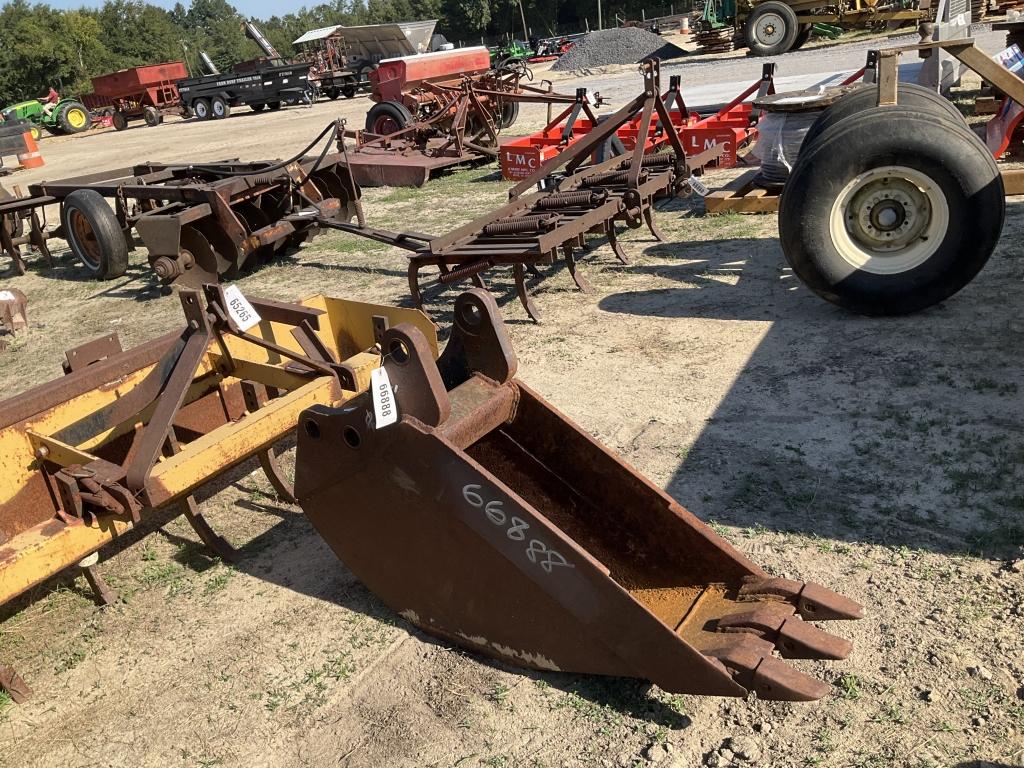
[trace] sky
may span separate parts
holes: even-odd
[[[266,18],[276,15],[280,16],[297,10],[305,6],[315,4],[314,0],[245,0],[236,0],[232,3],[241,14],[258,18]],[[61,9],[76,9],[82,7],[98,7],[103,4],[103,0],[46,0],[45,4]],[[150,4],[169,9],[175,5],[176,0],[147,0]],[[181,0],[183,5],[188,6],[188,0]]]

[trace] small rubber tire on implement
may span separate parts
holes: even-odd
[[[62,132],[66,134],[71,134],[80,133],[88,130],[91,126],[91,116],[89,111],[81,102],[69,101],[62,106],[57,117],[57,124]]]
[[[40,127],[35,124],[30,124],[29,131],[33,141],[37,142],[41,140],[43,133]]]
[[[365,130],[376,135],[390,135],[403,129],[413,122],[413,116],[405,106],[399,102],[391,101],[385,101],[374,104],[367,113],[365,121]]]
[[[128,126],[128,120],[126,116],[123,112],[118,111],[113,113],[112,118],[112,124],[116,131],[120,131],[125,130]]]
[[[267,107],[272,111],[276,111],[280,109],[282,105],[280,101],[272,101],[267,103]]]
[[[200,120],[206,120],[211,118],[211,108],[209,100],[201,98],[196,100],[192,103],[191,108],[196,118]]]
[[[790,50],[797,50],[803,47],[809,40],[812,34],[813,28],[813,24],[805,24],[801,25]]]
[[[223,119],[229,117],[231,109],[229,104],[222,96],[213,96],[210,101],[210,106],[211,114],[214,119]]]
[[[746,21],[746,35],[749,49],[756,55],[761,56],[778,55],[789,51],[793,46],[799,30],[799,24],[794,10],[787,4],[773,0],[756,5]]]
[[[79,189],[72,192],[65,198],[61,207],[61,221],[64,236],[77,259],[94,278],[104,280],[116,278],[125,274],[128,264],[128,246],[123,232],[112,209],[100,193],[91,189]]]
[[[1005,209],[1003,181],[990,152],[974,133],[943,120],[936,120],[933,113],[897,107],[877,107],[847,118],[820,135],[806,153],[801,152],[782,193],[779,212],[780,240],[787,262],[804,284],[821,297],[848,310],[867,315],[900,315],[919,311],[952,296],[974,278],[987,261],[999,240]]]
[[[351,99],[355,97],[357,91],[357,87],[354,81],[343,85],[341,89],[341,94],[347,99]]]
[[[331,101],[338,99],[341,94],[341,90],[337,87],[331,86],[333,87],[326,88],[324,92],[328,99],[333,100]]]
[[[146,124],[151,127],[157,127],[162,121],[162,116],[159,111],[152,107],[146,106],[143,111],[143,117]]]
[[[843,96],[824,110],[807,131],[800,151],[810,149],[815,138],[832,126],[854,115],[877,106],[877,85],[869,84],[858,88]],[[911,83],[898,83],[897,106],[919,111],[935,113],[936,117],[949,120],[961,128],[966,127],[967,123],[962,114],[949,100],[926,87]]]
[[[496,117],[495,123],[499,130],[504,130],[514,125],[519,116],[520,110],[520,104],[518,101],[510,100],[502,103]]]

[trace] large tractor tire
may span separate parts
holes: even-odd
[[[365,130],[370,133],[381,135],[388,135],[398,132],[413,122],[413,116],[405,106],[399,102],[391,101],[375,103],[367,113],[365,121]]]
[[[794,9],[782,2],[770,1],[757,4],[746,20],[746,33],[748,46],[755,55],[768,56],[783,54],[792,48],[800,31],[800,27]]]
[[[805,135],[803,147],[810,147],[814,139],[832,126],[851,116],[877,106],[878,85],[870,84],[859,87],[841,98],[824,110]],[[897,94],[898,106],[924,112],[933,112],[937,118],[949,120],[962,128],[967,125],[963,115],[950,101],[934,91],[914,83],[899,83]]]
[[[128,264],[128,249],[127,242],[115,215],[105,199],[97,191],[89,189],[74,190],[65,200],[61,208],[61,220],[63,233],[72,251],[93,278],[104,280],[114,279],[125,274]]]
[[[56,125],[62,133],[69,134],[81,133],[88,130],[91,126],[91,116],[88,109],[81,102],[69,101],[58,107],[56,118]]]
[[[937,118],[934,112],[898,107],[878,107],[853,115],[829,128],[802,150],[783,191],[779,211],[780,240],[787,261],[799,278],[820,297],[854,312],[870,315],[898,315],[916,312],[949,298],[971,281],[988,260],[1000,237],[1005,209],[1003,180],[989,151],[973,132]]]

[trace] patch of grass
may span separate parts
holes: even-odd
[[[502,755],[495,755],[481,760],[481,765],[488,766],[491,768],[503,768],[510,765],[509,758]]]
[[[215,593],[224,589],[236,573],[235,569],[229,566],[226,566],[215,573],[211,578],[206,581],[203,590],[203,595],[210,595]]]
[[[897,703],[888,702],[883,705],[879,712],[869,718],[869,722],[878,723],[888,723],[901,725],[906,722],[905,714],[902,709]]]
[[[418,198],[422,195],[422,191],[416,188],[395,187],[380,202],[385,204],[409,202]]]
[[[491,690],[487,695],[487,698],[496,704],[501,705],[505,703],[508,697],[510,690],[508,686],[501,682],[495,683]]]
[[[2,715],[7,708],[13,704],[13,701],[9,694],[4,691],[0,690],[0,715]]]
[[[860,687],[860,680],[856,675],[848,674],[844,674],[837,679],[836,686],[840,691],[842,698],[853,701],[858,700],[861,694]]]

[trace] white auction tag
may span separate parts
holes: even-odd
[[[224,294],[227,305],[226,309],[234,322],[243,333],[261,322],[261,317],[245,297],[236,285],[231,285],[224,289]]]
[[[14,295],[11,291],[7,290],[2,290],[0,293],[0,301],[15,301],[16,299]]]
[[[708,188],[694,175],[691,174],[688,182],[694,193],[702,197],[706,197],[709,192]]]
[[[379,429],[396,422],[398,417],[394,395],[386,369],[380,366],[371,372],[371,386],[375,417],[375,428]]]

